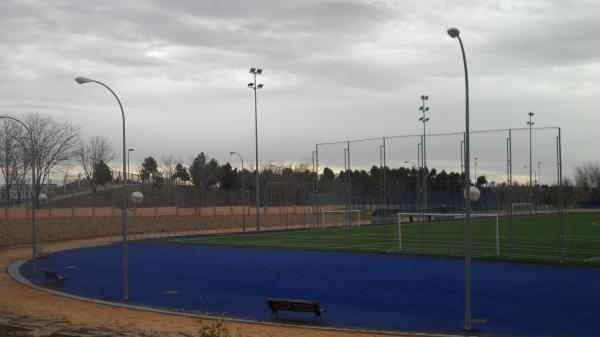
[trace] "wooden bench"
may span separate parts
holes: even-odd
[[[47,269],[44,269],[43,272],[46,278],[46,281],[50,281],[52,280],[58,282],[63,282],[68,279],[67,278],[63,276],[58,275],[55,271]]]
[[[321,319],[321,314],[327,311],[320,307],[319,303],[315,301],[294,300],[286,299],[281,299],[267,298],[266,300],[268,308],[272,311],[271,315],[271,319],[279,311],[306,312],[311,312],[315,314],[315,316]]]

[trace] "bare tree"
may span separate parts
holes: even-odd
[[[30,158],[28,158],[26,149],[29,142],[29,136],[20,124],[12,120],[3,119],[0,133],[0,172],[4,178],[5,190],[5,197],[7,206],[11,206],[11,191],[16,188],[18,195],[17,199],[20,199],[21,187],[25,180],[23,179],[29,171]]]
[[[34,188],[37,196],[41,191],[43,186],[46,182],[51,171],[57,166],[65,164],[74,158],[76,155],[79,136],[79,128],[67,122],[58,122],[48,117],[44,117],[36,113],[25,115],[24,122],[31,130],[33,137],[33,150],[36,169],[36,182]]]
[[[173,185],[175,180],[173,177],[174,176],[176,171],[175,169],[177,161],[174,159],[172,155],[161,157],[160,170],[163,174],[167,185]]]
[[[102,162],[108,165],[116,157],[110,140],[102,136],[94,136],[84,140],[80,140],[78,150],[76,151],[76,155],[79,162],[89,183],[92,192],[96,192],[96,170]]]
[[[589,193],[590,201],[594,201],[595,195],[597,190],[600,186],[600,166],[596,163],[587,162],[575,168],[575,174],[574,176],[576,185],[584,190]]]

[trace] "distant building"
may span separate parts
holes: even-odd
[[[9,197],[11,202],[22,201],[26,201],[31,199],[32,184],[26,184],[24,185],[20,185],[18,189],[16,185],[11,186],[10,193]],[[50,197],[55,194],[57,188],[57,184],[44,184],[41,189],[41,193],[44,193]],[[0,202],[5,203],[6,201],[6,185],[0,185]]]

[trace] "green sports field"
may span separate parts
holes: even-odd
[[[464,225],[462,220],[446,220],[440,221],[429,221],[382,225],[353,225],[349,227],[321,227],[274,231],[252,232],[241,234],[212,235],[162,240],[166,243],[294,249],[311,249],[362,252],[379,252],[449,256],[462,256],[463,252]],[[496,217],[472,218],[472,250],[475,257],[504,260],[508,259],[544,263],[560,263],[600,267],[600,212],[564,212],[564,249],[560,249],[560,228],[559,213],[532,215],[516,215],[512,217],[512,241],[509,234],[509,219],[505,217],[498,217],[498,236],[496,236]]]

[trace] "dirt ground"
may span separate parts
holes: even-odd
[[[151,312],[122,308],[63,297],[30,288],[17,282],[11,278],[7,271],[10,264],[18,260],[29,257],[31,253],[30,246],[21,246],[4,247],[0,253],[0,267],[4,270],[0,275],[0,317],[20,317],[24,320],[36,319],[48,325],[56,324],[92,327],[97,330],[105,327],[107,336],[112,334],[108,331],[122,330],[129,331],[137,331],[142,335],[146,334],[169,335],[176,333],[184,333],[192,335],[197,335],[201,320],[205,324],[213,324],[217,320]],[[332,337],[347,336],[360,337],[391,336],[430,336],[424,334],[371,332],[340,330],[320,328],[289,326],[260,322],[243,322],[222,320],[225,326],[232,332],[232,336],[257,337],[294,337],[315,336]],[[104,244],[119,239],[114,237],[47,243],[42,244],[44,251],[49,252],[76,247]]]

